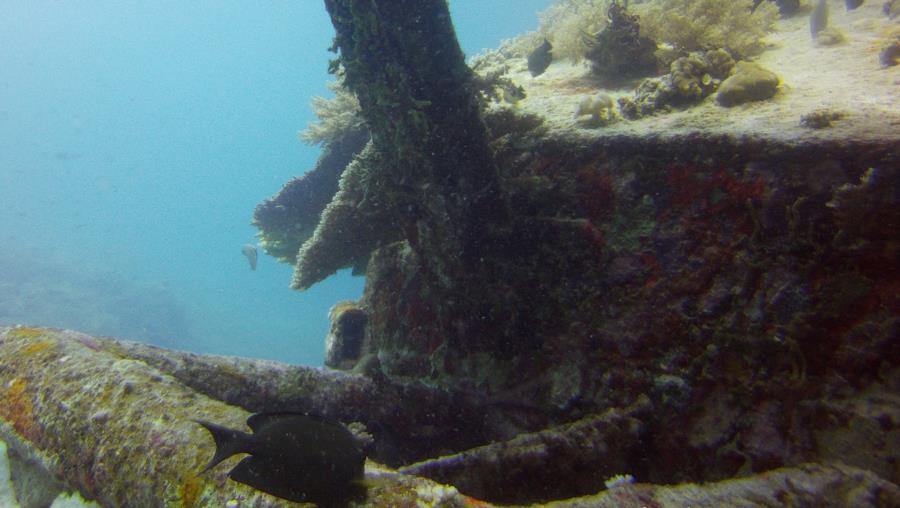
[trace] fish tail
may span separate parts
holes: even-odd
[[[209,431],[215,441],[216,447],[215,454],[207,465],[201,472],[201,474],[209,470],[227,458],[238,453],[245,453],[250,451],[250,435],[246,433],[202,420],[194,420],[199,424]]]

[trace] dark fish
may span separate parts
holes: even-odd
[[[552,61],[552,46],[549,41],[545,37],[543,44],[530,53],[527,58],[528,68],[532,76],[535,77],[543,73],[549,66]]]
[[[845,0],[846,9],[849,11],[857,8],[863,4],[864,0]]]
[[[302,413],[259,413],[248,417],[247,424],[254,432],[250,434],[204,421],[196,420],[213,435],[216,445],[216,453],[202,472],[207,471],[231,456],[240,453],[249,454],[228,473],[231,479],[272,495],[293,501],[315,503],[323,507],[347,506],[348,501],[365,499],[364,466],[366,456],[356,438],[340,422]]]
[[[883,48],[879,54],[879,59],[882,67],[885,68],[897,65],[900,60],[900,37],[898,39]]]
[[[810,29],[812,37],[815,39],[819,32],[828,27],[828,9],[827,0],[819,0],[810,17]]]
[[[252,244],[246,244],[242,246],[241,252],[247,257],[249,262],[251,269],[255,271],[256,267],[258,254],[256,246]]]
[[[779,10],[781,17],[785,18],[794,14],[799,8],[800,4],[799,0],[769,0],[770,2],[775,3]],[[751,12],[755,12],[756,8],[765,0],[754,0],[753,4],[751,8]]]

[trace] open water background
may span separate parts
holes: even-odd
[[[359,298],[364,280],[342,272],[304,293],[288,290],[291,268],[261,254],[257,270],[251,273],[239,247],[254,240],[256,230],[249,224],[254,207],[290,179],[312,167],[321,149],[300,144],[296,133],[314,119],[309,104],[314,95],[328,96],[326,70],[333,31],[322,1],[89,1],[4,0],[0,22],[0,324],[23,324],[72,328],[92,334],[113,335],[179,349],[265,358],[308,365],[322,365],[328,308],[338,300]],[[550,5],[550,0],[451,0],[450,5],[461,44],[467,56],[498,45],[501,40],[537,27],[536,13]]]

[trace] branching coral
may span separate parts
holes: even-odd
[[[365,123],[360,113],[360,105],[355,95],[342,86],[341,81],[334,81],[327,84],[328,88],[336,95],[331,99],[317,96],[312,99],[312,108],[318,118],[317,122],[312,123],[300,133],[300,139],[306,144],[327,144],[340,137],[348,131],[362,128]]]
[[[745,55],[756,53],[762,49],[761,40],[766,33],[771,31],[779,15],[776,5],[766,1],[753,10],[753,0],[655,0],[643,6],[636,6],[635,11],[640,15],[642,32],[655,40],[668,43],[680,49],[691,50],[725,48],[734,54]]]
[[[368,130],[363,126],[345,131],[334,130],[327,141],[323,152],[315,167],[300,177],[292,179],[275,195],[257,206],[254,212],[253,223],[260,231],[260,242],[267,254],[275,257],[284,262],[294,263],[299,248],[312,234],[326,205],[331,201],[339,187],[339,179],[347,164],[363,149],[369,138]]]
[[[374,196],[379,184],[372,181],[384,159],[370,143],[347,167],[341,176],[338,191],[322,212],[321,218],[312,235],[299,249],[292,285],[293,289],[306,289],[340,269],[364,262],[369,254],[377,245],[397,240],[400,233],[396,219],[380,199]]]

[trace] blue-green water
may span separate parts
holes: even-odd
[[[256,272],[251,272],[239,249],[257,232],[250,224],[253,208],[291,178],[314,166],[320,148],[301,145],[296,134],[314,119],[309,105],[312,95],[328,96],[326,71],[333,29],[321,0],[255,2],[63,2],[7,0],[0,18],[0,324],[25,324],[74,328],[88,333],[115,335],[193,351],[251,356],[312,365],[322,364],[327,309],[338,300],[358,298],[364,282],[344,272],[303,293],[288,290],[291,268],[262,255]],[[451,0],[450,5],[462,47],[468,55],[537,26],[535,13],[545,8],[551,0]]]

